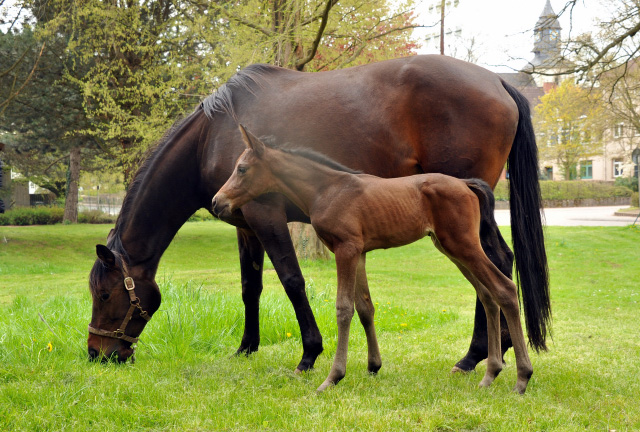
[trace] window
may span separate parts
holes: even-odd
[[[613,176],[615,177],[619,177],[623,175],[623,163],[621,159],[614,159],[613,162]]]
[[[614,138],[618,138],[622,137],[624,129],[624,123],[619,123],[614,125],[614,130],[613,132]]]
[[[543,172],[546,180],[553,180],[553,167],[549,166],[548,166],[546,167],[545,167]]]
[[[583,179],[592,179],[593,177],[593,166],[592,161],[588,160],[590,161],[582,161],[580,164],[580,178]]]

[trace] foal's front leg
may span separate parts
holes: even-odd
[[[356,276],[360,252],[357,248],[349,245],[344,245],[334,249],[337,269],[337,277],[338,281],[336,305],[336,312],[338,332],[338,340],[336,352],[331,370],[328,376],[322,384],[318,387],[317,391],[321,392],[330,386],[337,384],[346,375],[346,369],[348,345],[348,341],[351,321],[354,313],[355,289]]]

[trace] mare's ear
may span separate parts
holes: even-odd
[[[263,142],[246,129],[242,124],[239,124],[239,129],[241,133],[243,141],[248,149],[250,149],[254,151],[259,158],[264,154],[264,150],[265,146]]]
[[[103,263],[109,267],[115,267],[116,261],[115,255],[113,253],[109,248],[103,245],[98,244],[96,247],[96,252],[98,257]]]

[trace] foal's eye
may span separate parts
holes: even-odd
[[[110,298],[110,294],[105,292],[106,293],[102,293],[101,296],[102,301],[106,301]]]
[[[237,170],[238,174],[245,174],[247,171],[247,167],[245,166],[238,166]]]

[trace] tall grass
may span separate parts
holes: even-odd
[[[87,326],[92,308],[85,280],[95,255],[94,244],[105,239],[109,226],[0,228],[0,430],[48,431],[213,430],[443,430],[510,431],[639,430],[640,350],[638,319],[640,313],[639,230],[627,228],[549,228],[547,233],[554,308],[554,334],[549,353],[531,354],[535,373],[524,397],[510,393],[515,380],[515,364],[512,352],[506,356],[507,366],[489,390],[476,388],[485,369],[482,363],[473,374],[451,376],[448,371],[468,347],[473,317],[474,293],[458,271],[426,241],[399,249],[370,253],[367,261],[383,363],[379,376],[370,376],[366,370],[366,338],[355,316],[351,334],[347,376],[337,387],[317,396],[314,391],[329,371],[336,344],[335,311],[335,265],[331,262],[302,262],[309,299],[324,338],[325,352],[319,357],[314,370],[300,376],[293,373],[302,353],[299,331],[292,309],[269,262],[265,269],[265,289],[261,302],[261,348],[249,357],[233,355],[244,329],[234,229],[216,221],[186,224],[163,258],[157,279],[163,293],[163,304],[143,333],[136,352],[136,363],[117,364],[88,363],[86,351]]]

